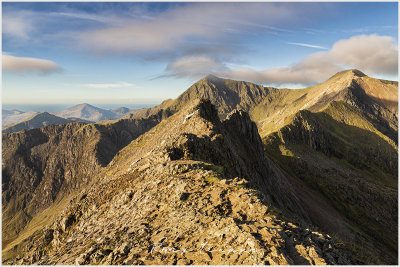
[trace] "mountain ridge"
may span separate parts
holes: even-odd
[[[31,111],[25,112],[17,110],[3,110],[2,118],[3,130],[9,131],[16,131],[42,127],[49,124],[69,123],[66,120],[70,122],[78,121],[87,123],[96,122],[103,120],[115,120],[129,113],[135,113],[139,109],[131,109],[124,107],[122,107],[110,110],[101,109],[92,105],[86,103],[82,103],[74,106],[62,111],[56,112],[37,112]],[[40,114],[43,117],[43,114],[47,114],[48,118],[35,117]],[[55,120],[55,118],[50,116],[56,116],[60,119]],[[17,123],[19,127],[14,127]],[[26,122],[31,120],[31,123]]]
[[[345,265],[354,261],[337,247],[330,237],[278,219],[273,214],[273,210],[265,204],[276,189],[283,190],[287,188],[264,163],[263,148],[256,126],[244,111],[232,111],[225,121],[220,121],[215,107],[208,101],[198,101],[160,122],[157,126],[135,140],[119,152],[106,169],[100,175],[96,183],[74,199],[52,225],[34,235],[37,250],[27,252],[28,257],[16,258],[16,262],[24,264],[36,263],[43,264],[54,264],[62,262],[72,264],[155,264],[159,263],[214,264],[230,263],[245,264],[255,263],[260,264],[340,263]],[[222,256],[214,251],[204,258],[200,252],[184,253],[176,258],[174,254],[150,253],[151,243],[163,242],[163,239],[175,241],[174,246],[189,246],[195,250],[205,240],[213,243],[225,241],[233,247],[254,249],[254,253],[240,257],[233,253]],[[261,192],[252,188],[267,178],[256,171],[270,173],[268,185]],[[109,229],[127,229],[108,239],[104,239],[103,231]],[[297,243],[292,249],[280,244],[276,239]],[[139,206],[141,211],[132,216],[127,211]],[[243,155],[261,155],[256,162]],[[203,237],[201,233],[209,232],[218,234]],[[294,209],[297,202],[290,202],[290,193],[287,198]],[[71,245],[76,248],[77,254],[69,250]],[[85,245],[89,236],[92,241],[90,246]],[[236,140],[249,140],[242,144]],[[269,228],[280,229],[275,233]],[[251,222],[258,227],[248,226]],[[108,247],[116,248],[107,252]]]
[[[37,114],[30,118],[18,123],[11,124],[5,127],[3,127],[2,131],[6,133],[9,132],[14,132],[36,128],[39,128],[52,124],[56,125],[61,124],[65,124],[75,122],[91,123],[89,121],[85,121],[80,119],[71,118],[69,119],[65,119],[51,114],[47,112],[43,112]]]
[[[397,204],[397,108],[389,101],[397,101],[397,83],[371,78],[356,70],[349,70],[335,75],[323,83],[304,89],[276,89],[239,81],[226,80],[213,76],[203,78],[174,100],[166,100],[159,106],[128,115],[121,119],[83,126],[97,134],[106,143],[87,141],[94,149],[84,149],[102,160],[101,166],[91,174],[91,184],[76,191],[76,196],[70,195],[72,202],[53,214],[51,224],[36,233],[25,231],[8,245],[6,255],[13,255],[16,263],[116,264],[152,264],[169,263],[200,264],[241,263],[256,264],[355,263],[392,264],[397,261],[396,218]],[[207,259],[192,257],[148,256],[149,246],[165,236],[170,240],[163,246],[193,244],[201,240],[199,233],[219,232],[227,234],[225,226],[243,236],[253,236],[258,249],[265,249],[259,241],[266,242],[278,250],[265,250],[266,256],[243,257],[240,261],[228,257],[224,260],[214,253]],[[280,229],[276,237],[282,240],[284,248],[257,230],[249,230],[250,221],[262,228],[270,226],[261,222],[261,217],[273,221]],[[316,229],[336,253],[314,242],[319,234],[311,234],[311,243],[303,243],[305,229]],[[2,172],[10,177],[18,177],[7,173],[14,168],[15,152],[7,149],[10,169]],[[26,139],[25,132],[3,135],[6,146],[11,143],[4,138]],[[268,211],[255,214],[242,204],[257,203],[257,209]],[[239,199],[235,192],[246,194],[256,193],[257,199]],[[191,214],[195,214],[215,228],[205,228]],[[102,239],[110,234],[123,237],[124,243],[112,237],[106,241]],[[44,211],[36,216],[47,217],[50,211]],[[181,234],[190,232],[193,238],[187,238]],[[301,241],[296,243],[290,238],[294,235]],[[112,150],[113,154],[102,158],[103,154]],[[91,135],[85,130],[82,140]],[[77,164],[69,170],[80,169],[81,165]],[[124,217],[132,212],[135,219]],[[184,220],[184,224],[177,224],[177,218]],[[325,234],[334,235],[333,239],[326,238]],[[32,240],[38,240],[34,247],[28,236]],[[245,244],[228,239],[236,245]],[[52,213],[57,206],[50,204]],[[219,218],[209,220],[210,215]],[[287,227],[294,222],[296,227]],[[118,218],[125,218],[129,224]],[[170,234],[181,233],[179,237]],[[91,236],[90,243],[85,236]]]

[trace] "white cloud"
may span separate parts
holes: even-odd
[[[32,58],[23,57],[19,57],[3,54],[2,57],[2,69],[6,71],[13,72],[35,72],[43,74],[49,74],[49,73],[61,71],[61,67],[59,65],[52,61],[44,59]]]
[[[134,84],[126,82],[118,82],[116,83],[101,83],[89,84],[85,84],[86,87],[91,88],[100,89],[111,88],[115,88],[130,87],[134,86]]]
[[[2,28],[3,34],[8,35],[14,38],[23,39],[21,40],[26,40],[29,38],[29,34],[33,29],[33,23],[30,18],[26,16],[26,12],[23,12],[19,13],[4,13],[3,16],[2,23]]]
[[[303,43],[291,42],[287,42],[287,44],[300,46],[305,47],[311,48],[322,49],[327,49],[326,47],[315,45]]]
[[[368,75],[390,75],[395,76],[398,72],[398,50],[396,42],[392,37],[373,34],[371,35],[362,35],[354,36],[348,39],[340,40],[333,44],[332,48],[328,51],[318,52],[311,54],[302,60],[290,66],[286,66],[261,70],[261,71],[248,68],[223,68],[227,66],[232,67],[232,64],[228,64],[208,58],[209,65],[214,67],[210,72],[223,77],[251,81],[266,84],[299,84],[309,85],[324,81],[337,72],[346,69],[355,68],[364,72]],[[192,77],[202,72],[200,72],[190,66],[190,61],[183,60],[186,64],[177,64],[180,68],[176,67],[172,68],[180,59],[170,64],[166,71],[175,70],[174,76],[180,77],[185,76]]]
[[[360,35],[336,42],[326,56],[328,57],[338,64],[354,67],[369,73],[382,74],[397,74],[398,70],[398,50],[396,42],[393,37],[387,36],[382,36],[374,34],[370,35]]]
[[[169,63],[166,69],[169,74],[165,76],[190,77],[195,77],[204,76],[208,74],[213,73],[219,72],[227,69],[227,67],[218,60],[209,56],[205,55],[194,55],[192,56],[185,56],[178,59]]]

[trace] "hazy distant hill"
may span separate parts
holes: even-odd
[[[8,116],[21,114],[25,112],[21,111],[15,109],[11,110],[2,109],[2,114],[3,118]]]
[[[104,120],[114,120],[119,118],[127,114],[133,114],[140,109],[131,109],[124,107],[117,108],[112,110],[107,110],[103,109],[87,104],[79,104],[62,111],[56,112],[48,112],[48,113],[56,116],[62,118],[70,120],[69,122],[73,121],[90,122],[96,122]],[[15,124],[23,122],[30,119],[41,112],[31,111],[25,112],[17,110],[8,110],[2,109],[2,127],[11,126],[11,124]],[[52,121],[54,121],[56,125],[60,120],[47,120],[42,117],[43,121],[42,127],[49,124],[53,124]],[[28,129],[25,123],[24,127],[20,126],[12,128],[14,129]],[[41,124],[35,123],[35,129]]]
[[[90,121],[86,121],[76,118],[65,119],[48,113],[47,112],[43,112],[36,115],[24,121],[17,123],[9,125],[3,128],[2,132],[16,132],[18,131],[31,129],[44,127],[44,126],[56,124],[65,124],[73,122],[79,122],[90,123]]]
[[[86,103],[85,103],[83,104],[76,105],[65,110],[57,112],[53,112],[54,115],[64,118],[69,118],[73,117],[96,122],[98,121],[105,120],[111,120],[119,118],[116,114],[109,110],[102,109],[91,105]]]
[[[112,109],[111,112],[112,112],[118,116],[121,117],[129,113],[130,114],[136,113],[139,109],[131,109],[124,107],[119,107],[121,108]]]
[[[54,115],[65,118],[69,118],[73,117],[96,122],[104,120],[114,120],[119,118],[128,113],[133,113],[137,110],[124,107],[122,107],[111,110],[102,109],[86,103],[76,105],[65,110],[57,112],[53,112]]]
[[[8,125],[20,122],[30,118],[38,114],[40,112],[31,111],[27,112],[23,112],[18,110],[8,110],[2,109],[2,127],[8,126]]]

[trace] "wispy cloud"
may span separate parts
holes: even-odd
[[[135,86],[134,84],[126,82],[118,82],[114,83],[99,83],[85,84],[85,87],[98,89],[115,88],[131,87]]]
[[[364,33],[379,32],[391,30],[395,30],[397,27],[393,25],[385,25],[383,26],[367,26],[359,28],[348,29],[342,30],[342,32],[347,33]]]
[[[34,28],[33,24],[34,24],[29,15],[31,12],[22,11],[20,12],[14,12],[6,13],[8,12],[3,12],[2,24],[2,28],[3,34],[12,38],[19,39],[25,42],[29,37],[30,33],[32,32]]]
[[[11,72],[19,73],[28,72],[36,72],[42,74],[47,74],[55,72],[61,71],[61,67],[56,63],[52,61],[44,59],[21,57],[11,56],[13,55],[2,54],[2,66],[3,70]]]
[[[304,43],[291,42],[287,42],[287,44],[292,45],[300,46],[304,47],[313,48],[320,49],[324,49],[324,50],[328,48],[322,46],[310,44]]]
[[[229,77],[255,81],[261,83],[272,83],[276,84],[289,83],[299,83],[308,85],[323,81],[338,71],[348,68],[357,68],[370,75],[377,74],[396,75],[398,70],[398,49],[394,38],[387,36],[373,35],[362,35],[354,36],[348,39],[344,39],[336,42],[329,51],[313,53],[299,62],[290,66],[267,69],[262,71],[258,71],[250,69],[239,69],[227,71],[221,74]]]
[[[166,69],[167,74],[163,76],[188,77],[198,77],[205,76],[211,73],[215,73],[223,71],[229,69],[221,61],[215,58],[205,55],[193,55],[191,56],[185,56],[173,61],[169,63]]]
[[[18,9],[8,4],[3,9],[3,29],[7,43],[13,38],[12,47],[27,45],[31,42],[55,47],[70,48],[87,51],[102,56],[126,55],[139,57],[148,60],[169,61],[185,55],[204,54],[211,56],[237,56],[246,53],[249,49],[245,41],[248,37],[255,38],[267,35],[292,34],[292,25],[302,25],[305,19],[309,20],[320,14],[325,4],[316,5],[312,3],[192,3],[168,5],[165,9],[152,8],[145,4],[125,5],[101,4],[97,5],[95,10],[79,8],[80,5],[59,5],[50,12]]]
[[[285,28],[285,26],[301,22],[302,18],[316,9],[311,3],[300,5],[294,3],[192,3],[187,5],[181,5],[157,14],[150,14],[153,19],[149,20],[137,19],[132,19],[124,26],[113,26],[92,30],[85,31],[76,35],[76,42],[79,47],[101,54],[134,54],[142,56],[147,54],[162,53],[173,57],[177,55],[189,54],[194,50],[202,49],[201,45],[207,46],[205,41],[211,41],[215,43],[213,50],[217,49],[229,51],[236,45],[235,49],[240,51],[238,38],[233,38],[235,34],[242,34],[248,32],[252,35],[256,32],[266,34],[288,33],[292,31]]]

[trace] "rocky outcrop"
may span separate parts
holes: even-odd
[[[289,205],[299,210],[289,184],[284,184],[268,166],[256,126],[243,111],[233,111],[225,121],[220,122],[217,111],[209,101],[200,101],[168,118],[121,150],[104,171],[100,173],[96,183],[80,193],[46,229],[35,233],[30,240],[43,240],[48,236],[45,248],[26,240],[15,247],[17,256],[4,263],[31,264],[347,264],[354,263],[348,255],[336,246],[331,236],[313,231],[308,228],[277,217],[278,210],[275,205]],[[48,231],[53,233],[51,239]]]

